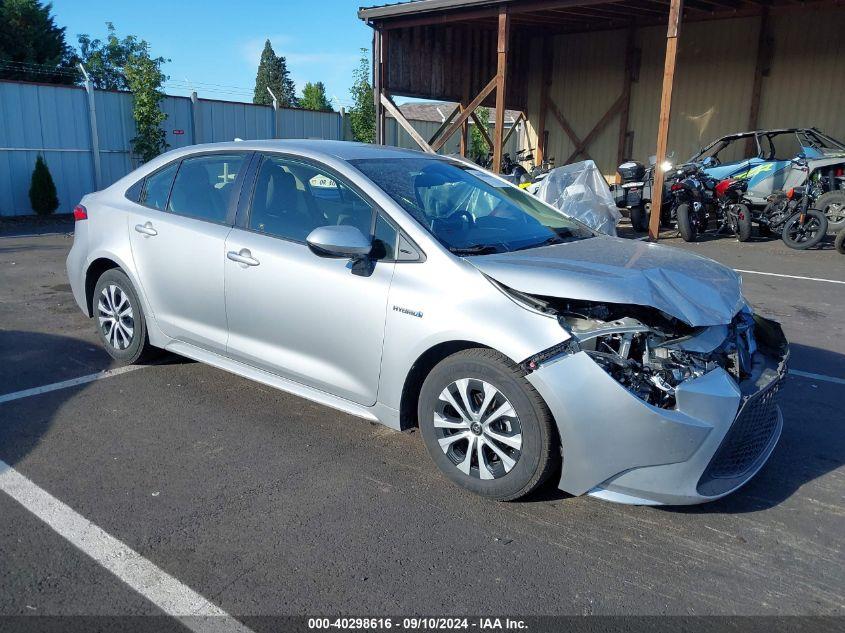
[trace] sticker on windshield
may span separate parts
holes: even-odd
[[[502,181],[490,174],[479,170],[472,169],[468,169],[467,172],[473,175],[489,185],[499,188],[503,188],[508,186],[508,183]]]

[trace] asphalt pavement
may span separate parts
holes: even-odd
[[[670,237],[666,243],[699,252],[743,271],[745,293],[759,312],[781,322],[792,345],[792,370],[782,393],[784,434],[768,465],[745,488],[721,501],[689,508],[629,507],[561,493],[551,486],[526,501],[505,504],[487,501],[454,487],[438,474],[417,431],[396,432],[201,364],[167,356],[156,364],[73,387],[0,403],[0,460],[28,482],[20,495],[43,490],[47,504],[41,515],[0,490],[0,615],[161,615],[163,608],[128,577],[115,572],[107,552],[99,559],[66,535],[65,515],[103,532],[162,575],[241,622],[260,615],[413,615],[501,614],[524,615],[844,615],[845,563],[842,550],[845,513],[845,437],[842,398],[845,387],[845,282],[845,258],[828,249],[797,253],[772,240],[743,245],[725,237],[688,245]],[[63,233],[0,237],[0,396],[114,368],[96,338],[94,324],[79,312],[70,293],[63,265],[73,237]]]

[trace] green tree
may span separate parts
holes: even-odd
[[[117,34],[113,23],[107,22],[107,35],[105,41],[98,38],[93,40],[88,34],[78,34],[79,54],[80,60],[91,77],[95,88],[111,90],[130,90],[125,70],[130,58],[148,58],[158,67],[168,61],[162,57],[151,58],[149,43],[133,35],[128,35],[121,38]]]
[[[333,108],[326,94],[326,90],[324,84],[319,81],[315,83],[308,82],[303,89],[300,101],[300,107],[311,110],[328,111],[333,111]]]
[[[279,105],[285,107],[296,107],[298,103],[294,81],[290,77],[285,58],[277,56],[268,38],[265,42],[257,72],[253,100],[253,104],[272,105],[272,98],[267,90],[268,86],[277,97]]]
[[[477,125],[474,124],[470,126],[470,158],[477,161],[480,158],[486,158],[490,150],[489,146]],[[489,124],[489,108],[479,107],[476,111],[477,118],[482,124],[485,131],[489,133],[490,129]]]
[[[74,84],[78,79],[78,72],[74,69],[75,61],[72,49],[65,44],[65,27],[57,27],[51,14],[52,3],[43,4],[40,0],[0,0],[0,79],[44,82],[62,84]]]
[[[362,142],[375,143],[376,119],[373,88],[370,81],[371,70],[367,48],[360,48],[361,56],[358,67],[353,71],[353,84],[350,90],[354,106],[350,109],[350,124],[354,140]]]
[[[29,193],[29,197],[32,209],[39,215],[48,215],[54,212],[58,208],[59,204],[55,185],[47,165],[42,156],[38,154],[34,169],[32,173]]]
[[[160,63],[147,56],[132,55],[126,61],[124,68],[126,82],[133,95],[133,117],[135,121],[137,134],[131,141],[133,151],[144,163],[162,153],[167,147],[166,134],[161,125],[168,116],[160,109],[160,103],[164,97],[161,87],[166,78],[160,68]]]

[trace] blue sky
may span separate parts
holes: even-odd
[[[76,45],[76,34],[87,33],[94,37],[103,37],[106,31],[105,22],[112,21],[120,35],[133,34],[148,41],[155,56],[160,55],[172,61],[163,67],[170,79],[165,88],[169,94],[190,94],[189,85],[193,85],[201,97],[251,102],[258,61],[265,39],[269,38],[277,54],[284,55],[299,94],[306,81],[324,81],[330,97],[337,97],[343,105],[349,106],[353,70],[359,61],[359,48],[371,46],[371,30],[357,18],[357,6],[384,3],[362,0],[76,0],[53,0],[57,25],[66,27],[67,43]]]

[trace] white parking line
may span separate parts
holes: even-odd
[[[797,370],[790,369],[788,374],[811,379],[829,382],[836,384],[840,384],[845,385],[845,379],[830,376]]]
[[[121,541],[110,535],[38,486],[0,459],[0,489],[85,554],[167,614],[178,619],[188,628],[198,633],[252,633],[249,629],[224,611],[150,562]]]
[[[0,404],[15,400],[84,384],[105,378],[107,378],[143,368],[146,365],[130,365],[107,370],[73,379],[1,395],[0,396]]]
[[[772,276],[811,281],[831,283],[845,285],[845,281],[833,280],[830,279],[791,275],[767,272],[747,270],[738,269],[734,269],[736,272],[768,276]]]

